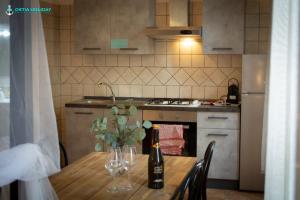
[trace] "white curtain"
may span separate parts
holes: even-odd
[[[27,14],[23,15],[22,21],[20,27],[11,27],[11,37],[15,37],[13,43],[18,43],[23,50],[24,62],[20,63],[14,53],[17,48],[12,48],[11,52],[14,59],[11,64],[11,72],[10,74],[12,95],[10,101],[10,113],[6,110],[7,115],[3,116],[4,111],[0,110],[2,115],[1,118],[10,118],[10,133],[6,134],[0,135],[0,141],[4,144],[9,144],[9,149],[0,148],[0,187],[7,185],[16,180],[20,180],[19,199],[33,200],[48,199],[57,199],[56,194],[51,185],[48,179],[49,176],[60,171],[59,145],[57,127],[54,110],[49,73],[46,48],[41,16],[39,13]],[[39,0],[25,0],[19,2],[24,3],[24,7],[39,7]],[[14,36],[19,31],[25,33],[20,38]],[[23,74],[19,73],[23,70]],[[10,17],[17,17],[13,15]],[[9,24],[13,26],[16,24]]]
[[[299,108],[299,80],[300,76],[299,71],[299,38],[300,34],[299,29],[299,0],[273,0],[272,24],[270,64],[268,90],[268,97],[266,119],[266,130],[265,134],[267,143],[266,160],[265,200],[284,200],[296,199],[296,184],[296,164],[297,142],[297,136],[299,136],[299,115],[296,113]]]

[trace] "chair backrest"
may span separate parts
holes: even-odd
[[[197,162],[196,162],[194,166],[186,176],[183,180],[181,184],[177,189],[171,199],[172,200],[178,199],[179,200],[183,200],[187,188],[189,188],[189,193],[188,200],[205,200],[206,198],[206,185],[207,177],[213,153],[213,150],[215,145],[215,141],[211,141],[207,148],[205,152],[204,159]]]
[[[204,176],[205,174],[205,179],[207,179],[207,175],[208,175],[209,168],[211,161],[213,153],[213,150],[216,142],[215,141],[211,141],[207,147],[206,152],[205,150],[204,161],[204,165],[205,171]]]
[[[202,182],[200,183],[196,183],[199,185],[196,187],[201,187],[201,191],[200,189],[197,194],[197,198],[196,199],[206,200],[207,199],[206,195],[207,179],[208,174],[211,161],[213,154],[214,147],[216,143],[215,141],[211,141],[209,145],[207,147],[204,157],[204,173],[202,178]]]
[[[192,198],[191,197],[191,190],[193,190],[193,192],[196,188],[192,185],[194,185],[194,183],[200,175],[199,174],[204,172],[204,160],[199,160],[201,161],[197,161],[193,167],[188,173],[183,180],[180,185],[176,190],[171,199],[172,200],[183,200],[186,192],[187,188],[189,188],[189,199],[194,199]],[[195,194],[195,192],[192,193]]]
[[[60,152],[63,157],[63,163],[61,163],[61,168],[66,167],[68,164],[68,158],[64,145],[60,142],[59,141]]]
[[[213,150],[215,145],[215,141],[211,141],[207,147],[206,151],[205,152],[203,166],[202,171],[196,179],[193,184],[194,190],[190,190],[191,194],[191,198],[188,199],[191,200],[206,200],[206,185],[208,173],[212,157],[213,153]]]
[[[203,191],[203,187],[201,187],[205,179],[204,180],[205,164],[205,160],[203,160],[202,166],[199,168],[198,169],[197,173],[193,178],[189,186],[189,193],[188,200],[202,200],[202,196],[201,195]]]

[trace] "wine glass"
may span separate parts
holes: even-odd
[[[137,151],[135,146],[129,145],[125,145],[123,148],[123,152],[124,158],[123,158],[125,165],[125,166],[128,170],[132,170],[130,169],[136,164],[137,158]]]
[[[108,189],[109,192],[118,192],[119,188],[117,186],[115,182],[115,178],[118,176],[119,176],[123,175],[126,169],[125,169],[123,160],[121,148],[117,147],[111,147],[110,149],[109,147],[109,152],[107,158],[106,157],[105,167],[112,177],[113,178],[113,182],[111,186]]]
[[[129,145],[127,145],[123,147],[123,160],[125,169],[128,171],[128,177],[129,183],[127,187],[126,188],[127,190],[131,190],[133,188],[130,177],[130,174],[135,164],[136,166],[137,158],[137,151],[135,146]]]

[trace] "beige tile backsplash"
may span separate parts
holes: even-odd
[[[172,54],[173,55],[162,54],[154,55],[133,56],[127,55],[71,55],[71,65],[64,66],[63,63],[69,62],[62,62],[62,68],[61,84],[62,88],[67,88],[70,84],[72,89],[71,96],[79,96],[85,94],[95,95],[96,89],[99,90],[96,85],[97,82],[104,81],[109,83],[114,86],[117,94],[119,90],[123,91],[118,95],[123,96],[129,95],[133,97],[139,97],[144,96],[151,97],[155,97],[155,86],[169,86],[166,91],[159,90],[159,96],[170,97],[191,98],[193,91],[199,91],[195,89],[192,90],[193,87],[204,87],[208,86],[205,91],[203,98],[210,98],[212,93],[217,93],[217,89],[224,91],[222,87],[226,87],[228,79],[233,77],[241,80],[241,55],[210,55]],[[179,92],[179,86],[188,86],[189,92]],[[62,89],[62,95],[70,95],[70,92],[65,89]],[[145,92],[146,88],[154,92]],[[177,91],[170,92],[172,87]],[[104,92],[101,94],[110,95],[109,93]],[[214,98],[218,98],[218,95],[214,95]],[[122,90],[126,87],[130,89]],[[93,85],[94,90],[90,89]],[[86,87],[88,91],[84,91]],[[82,87],[77,86],[82,85]]]

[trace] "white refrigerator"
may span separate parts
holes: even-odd
[[[262,141],[263,119],[264,106],[266,70],[267,60],[267,56],[263,55],[243,55],[242,64],[242,78],[241,101],[241,134],[240,157],[240,190],[255,191],[263,191],[264,187],[264,175],[261,171],[261,151]]]

